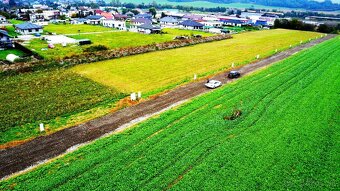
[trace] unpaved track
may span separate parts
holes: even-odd
[[[28,142],[18,146],[6,149],[0,151],[0,178],[2,178],[16,172],[23,170],[36,163],[59,155],[63,153],[72,146],[80,144],[99,138],[105,134],[113,131],[123,125],[135,119],[158,112],[178,102],[194,97],[210,90],[203,86],[204,81],[199,81],[182,86],[154,99],[146,101],[134,106],[112,113],[100,118],[69,128],[62,130],[50,135],[36,138]],[[318,39],[313,41],[277,54],[258,62],[246,65],[239,69],[242,75],[247,74],[290,56],[291,55],[304,49],[334,37],[336,35],[329,35],[321,39]],[[231,80],[226,79],[224,74],[219,74],[212,78],[226,83]]]

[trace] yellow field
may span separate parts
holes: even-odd
[[[298,44],[302,41],[306,41],[311,38],[320,37],[321,33],[298,31],[279,29],[273,30],[260,31],[238,34],[233,36],[233,39],[216,42],[202,44],[190,47],[155,52],[106,61],[76,66],[70,69],[75,72],[107,86],[116,88],[120,91],[125,92],[141,91],[145,93],[180,83],[186,79],[193,78],[194,74],[201,76],[227,68],[231,67],[231,63],[235,62],[235,66],[245,64],[255,59],[258,54],[262,57],[272,55],[275,51],[275,49],[282,50]]]

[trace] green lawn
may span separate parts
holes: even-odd
[[[24,139],[40,135],[37,128],[40,122],[46,123],[58,117],[60,121],[69,116],[95,107],[104,103],[116,101],[123,96],[119,92],[112,88],[108,88],[76,74],[68,72],[64,70],[56,70],[58,71],[27,73],[15,76],[1,77],[0,91],[2,92],[0,95],[0,144],[13,140]],[[52,132],[58,127],[52,127],[47,131]]]
[[[145,94],[161,89],[181,83],[186,80],[191,80],[196,73],[199,76],[205,76],[210,73],[216,72],[222,69],[230,68],[233,61],[237,67],[254,60],[258,53],[262,57],[268,56],[275,53],[275,49],[285,49],[292,45],[296,45],[303,41],[316,37],[320,37],[319,33],[279,29],[275,30],[271,30],[251,32],[233,35],[233,39],[209,43],[200,44],[195,46],[155,52],[94,63],[89,64],[79,65],[71,69],[72,71],[82,75],[107,86],[114,87],[126,93],[141,91]]]
[[[43,48],[47,48],[47,42],[39,39],[35,39],[31,41],[27,47],[33,50],[45,58],[49,59],[62,58],[66,56],[70,56],[82,53],[84,49],[90,46],[95,45],[104,45],[111,49],[116,48],[145,45],[155,43],[159,43],[173,40],[174,37],[178,35],[183,35],[200,34],[204,36],[209,36],[213,34],[203,32],[174,29],[166,29],[163,31],[168,33],[166,34],[159,34],[149,35],[131,32],[119,32],[121,31],[113,32],[105,32],[98,34],[87,34],[73,35],[68,37],[79,39],[89,39],[94,43],[91,45],[82,46],[70,45],[66,46],[68,47],[63,47],[57,44],[55,49],[41,50]],[[94,27],[89,25],[87,26]]]
[[[8,49],[6,50],[0,50],[0,60],[5,60],[7,55],[10,54],[14,54],[18,56],[23,56],[26,54],[20,50],[16,49]]]
[[[46,26],[44,26],[44,32],[48,32],[60,34],[78,34],[78,30],[80,30],[80,33],[97,32],[113,31],[113,29],[111,28],[107,28],[102,26],[96,25],[89,25],[81,24],[83,25],[64,24],[50,24]]]
[[[339,100],[340,38],[338,37],[293,56],[266,69],[224,86],[217,90],[199,97],[182,106],[140,124],[124,132],[101,139],[76,151],[31,171],[0,183],[0,189],[31,190],[227,190],[336,190],[340,187],[339,174],[339,165],[340,117],[338,112]],[[242,113],[233,120],[227,120],[237,112]]]

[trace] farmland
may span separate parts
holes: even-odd
[[[82,54],[83,50],[93,45],[103,45],[111,49],[116,48],[128,47],[135,46],[140,46],[155,43],[159,43],[173,40],[174,37],[178,35],[183,35],[200,34],[203,36],[208,36],[213,35],[208,33],[196,31],[195,32],[186,30],[172,29],[165,29],[166,34],[158,35],[160,34],[148,35],[138,33],[128,32],[114,31],[110,29],[112,31],[100,32],[102,33],[86,34],[72,35],[68,37],[79,39],[89,39],[94,43],[91,45],[82,46],[72,45],[68,45],[67,47],[63,47],[60,45],[56,45],[56,48],[52,49],[44,50],[41,49],[47,47],[47,42],[39,39],[35,39],[31,40],[27,47],[33,50],[45,58],[49,59],[62,58],[66,56],[71,56],[77,54]],[[66,33],[76,29],[77,28],[67,29],[67,32],[60,30]],[[55,25],[59,28],[54,29],[56,30],[62,27],[62,25]],[[67,25],[67,27],[71,26],[73,27],[75,25]],[[92,31],[89,28],[86,32]],[[100,28],[109,29],[103,27]],[[81,29],[81,30],[85,31],[85,29]],[[89,25],[91,27],[95,27],[93,26]]]
[[[80,65],[70,69],[75,72],[107,86],[114,87],[124,92],[142,91],[146,93],[175,85],[191,79],[194,75],[205,76],[210,73],[231,67],[233,62],[238,66],[248,63],[254,60],[258,53],[263,57],[268,56],[275,53],[275,49],[283,50],[287,48],[291,45],[296,45],[303,41],[316,37],[320,37],[320,34],[316,33],[276,29],[278,30],[259,31],[233,35],[233,39],[222,41],[202,44],[191,47],[156,52],[117,59],[95,63]]]
[[[0,189],[33,190],[165,190],[169,189],[178,190],[305,190],[336,190],[340,185],[338,178],[339,168],[338,146],[340,137],[338,107],[340,102],[339,93],[340,48],[340,38],[338,37],[297,54],[268,68],[229,84],[215,91],[196,98],[180,107],[162,114],[122,133],[101,139],[74,152],[25,174],[0,182]]]
[[[312,37],[320,36],[320,34],[307,32],[283,30],[271,30],[246,33],[235,35],[233,39],[166,51],[157,52],[123,58],[105,62],[81,65],[69,69],[45,72],[32,73],[16,76],[9,76],[1,79],[5,82],[0,85],[2,99],[0,99],[0,113],[3,113],[0,124],[3,128],[0,141],[1,144],[16,140],[20,140],[38,136],[37,126],[43,121],[53,131],[69,125],[69,121],[79,122],[103,115],[109,112],[107,105],[111,107],[117,100],[115,95],[128,94],[132,91],[142,91],[144,97],[158,93],[185,82],[189,82],[195,72],[201,77],[215,73],[220,70],[230,68],[233,61],[237,65],[246,64],[253,60],[258,52],[262,57],[274,53],[275,48],[282,49],[288,48],[290,44],[299,44],[300,40],[305,40]],[[99,109],[85,116],[80,112],[98,105],[104,105],[104,110]],[[70,91],[79,89],[80,94]],[[21,116],[18,112],[26,114]],[[84,91],[88,88],[88,92]]]

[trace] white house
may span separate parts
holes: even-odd
[[[112,19],[110,20],[103,20],[102,24],[103,24],[104,27],[108,27],[113,28],[120,30],[126,30],[126,25],[125,21],[112,20]]]
[[[34,34],[38,33],[42,33],[43,31],[43,27],[39,25],[34,24],[29,22],[26,22],[21,24],[15,25],[16,32],[23,35]]]
[[[87,21],[87,23],[85,24],[97,25],[101,24],[103,20],[107,19],[106,18],[102,16],[98,15],[91,15],[86,17]]]
[[[74,18],[76,19],[72,19],[70,22],[70,24],[77,24],[75,25],[82,24],[87,24],[87,21],[89,20],[82,18]]]
[[[178,26],[179,22],[179,20],[173,17],[167,17],[169,16],[165,17],[164,17],[160,19],[160,23],[161,27],[166,27],[173,28]]]

